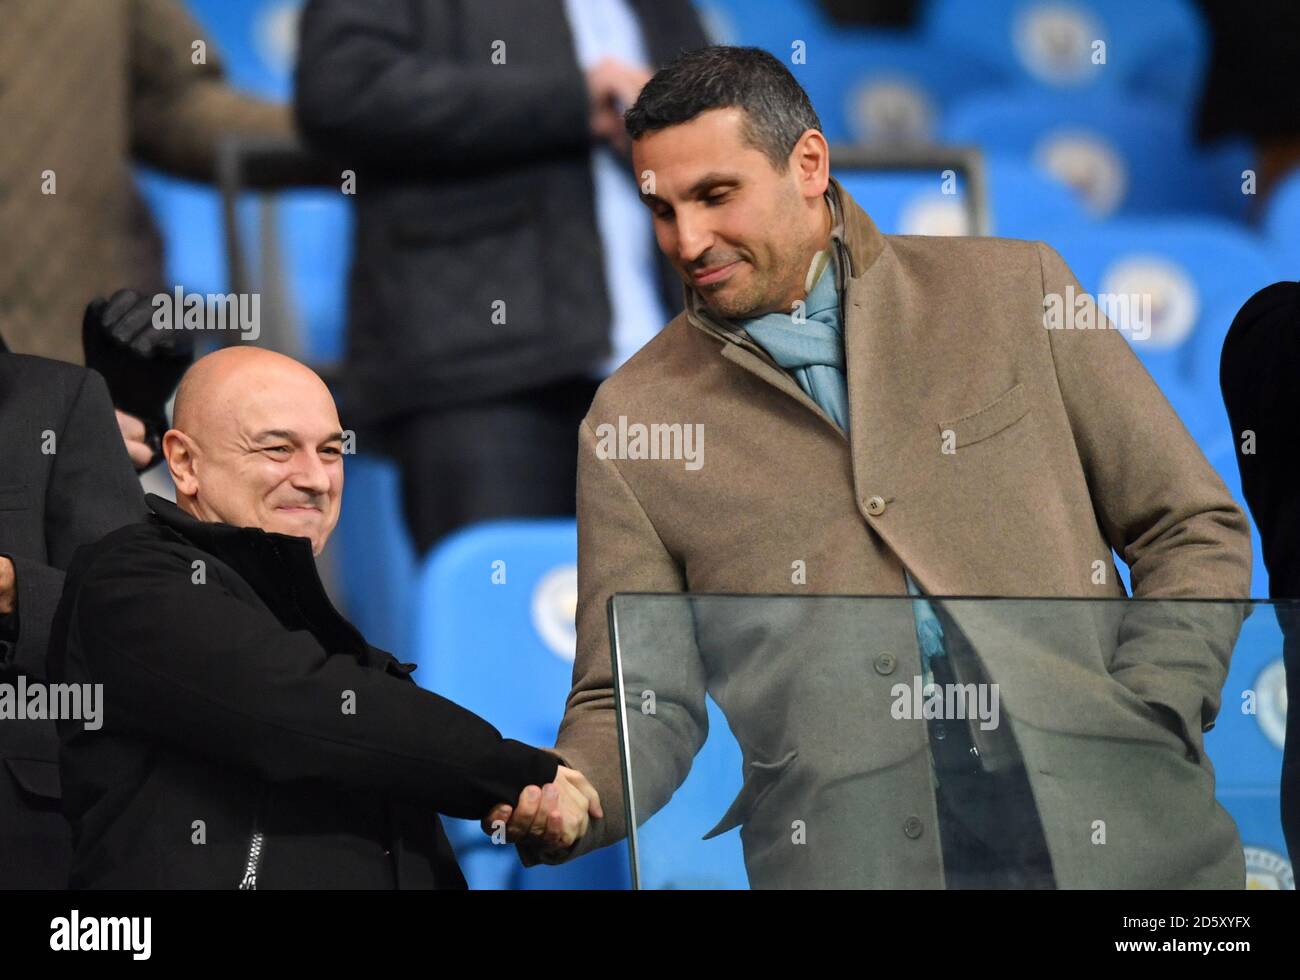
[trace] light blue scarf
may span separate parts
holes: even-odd
[[[836,423],[846,434],[850,431],[841,306],[834,260],[823,262],[823,266],[805,300],[802,310],[796,309],[793,314],[775,312],[751,319],[738,321],[753,341],[766,350],[776,363],[790,372],[800,386]],[[927,683],[930,677],[929,657],[944,655],[942,627],[929,603],[922,598],[913,602],[918,640],[922,652]],[[909,595],[923,595],[905,570],[905,580]],[[809,272],[825,257],[820,252]]]

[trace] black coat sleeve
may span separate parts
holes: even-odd
[[[589,110],[585,78],[572,58],[559,51],[553,64],[523,64],[510,60],[510,37],[528,25],[502,25],[506,61],[494,64],[491,45],[442,60],[418,49],[412,0],[310,0],[303,14],[296,80],[296,113],[301,130],[321,149],[341,157],[379,159],[389,166],[408,165],[427,175],[430,169],[479,167],[533,160],[540,154],[585,146],[589,138]],[[447,4],[442,21],[451,22]]]
[[[311,632],[286,630],[274,616],[236,596],[222,583],[216,563],[208,562],[205,584],[196,584],[192,560],[202,552],[129,536],[89,562],[72,598],[68,656],[79,650],[87,680],[103,684],[104,723],[120,735],[137,731],[275,782],[312,781],[351,791],[369,791],[424,804],[451,817],[480,818],[499,802],[515,802],[524,786],[552,781],[558,765],[555,755],[501,736],[491,724],[448,700],[419,687],[399,671],[364,666],[352,655],[327,653]]]
[[[65,419],[55,434],[55,451],[46,489],[44,530],[47,562],[12,555],[17,593],[17,632],[12,659],[19,671],[34,679],[43,678],[52,619],[64,584],[64,572],[76,548],[95,541],[116,528],[142,520],[146,513],[141,487],[125,449],[105,383],[97,373],[86,371],[72,398]]]

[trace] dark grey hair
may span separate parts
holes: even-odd
[[[744,135],[747,142],[765,154],[777,170],[784,171],[797,139],[808,129],[821,130],[821,123],[804,89],[779,59],[760,48],[712,45],[683,53],[655,74],[643,88],[635,104],[625,112],[624,122],[631,139],[689,121],[711,109],[736,107],[745,111]]]

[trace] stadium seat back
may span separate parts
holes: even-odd
[[[1183,0],[1049,0],[935,0],[927,6],[922,33],[935,45],[966,50],[997,71],[1012,71],[1017,84],[1078,94],[1104,92],[1153,100],[1189,119],[1209,59],[1206,27],[1192,4]]]
[[[871,171],[835,168],[835,176],[859,205],[866,210],[879,229],[888,234],[923,235],[970,235],[976,233],[966,202],[966,175],[936,171]],[[984,166],[990,216],[990,233],[995,236],[1036,240],[1052,237],[1059,230],[1069,230],[1093,222],[1076,191],[1063,182],[1012,155],[986,156]]]
[[[1264,228],[1272,247],[1277,254],[1283,271],[1283,278],[1294,281],[1300,279],[1300,168],[1296,168],[1276,187],[1267,205]]]
[[[576,639],[576,527],[572,519],[489,521],[454,533],[435,548],[420,571],[416,593],[414,659],[420,666],[414,676],[420,684],[488,719],[504,736],[540,746],[553,746],[571,685]],[[630,881],[625,848],[603,849],[569,864],[523,871],[512,848],[494,846],[474,821],[446,820],[449,836],[462,856],[473,887],[623,888]]]
[[[345,484],[339,520],[330,544],[345,602],[345,614],[370,643],[404,660],[410,657],[412,638],[410,634],[411,610],[417,564],[413,545],[404,523],[398,467],[385,457],[360,453],[344,457]]]
[[[1244,143],[1230,140],[1203,151],[1194,146],[1187,127],[1157,104],[1132,98],[1101,97],[1085,100],[1057,93],[1019,91],[976,95],[954,107],[944,126],[945,142],[976,145],[992,154],[1016,154],[1077,189],[1094,217],[1192,212],[1238,219],[1246,210],[1242,173],[1254,158]]]
[[[1124,332],[1141,361],[1239,503],[1245,506],[1233,451],[1234,440],[1219,386],[1219,362],[1224,339],[1237,311],[1256,290],[1280,278],[1273,256],[1259,238],[1227,222],[1187,219],[1159,221],[1117,221],[1061,235],[1048,243],[1058,249],[1088,293],[1108,295],[1118,323],[1127,315],[1133,328]],[[1266,595],[1267,579],[1257,542],[1254,551],[1252,596]]]

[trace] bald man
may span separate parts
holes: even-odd
[[[544,831],[558,847],[576,840],[601,807],[590,783],[547,751],[509,740],[484,720],[413,683],[410,666],[373,647],[332,607],[313,564],[337,522],[343,485],[343,434],[332,397],[317,375],[286,356],[237,346],[202,357],[183,377],[163,449],[177,492],[176,505],[150,494],[148,520],[119,530],[76,554],[55,619],[49,656],[55,680],[80,687],[84,704],[99,703],[98,716],[59,722],[60,768],[75,850],[71,887],[132,888],[465,888],[465,882],[436,814],[480,819],[494,807],[540,789],[549,815]]]

